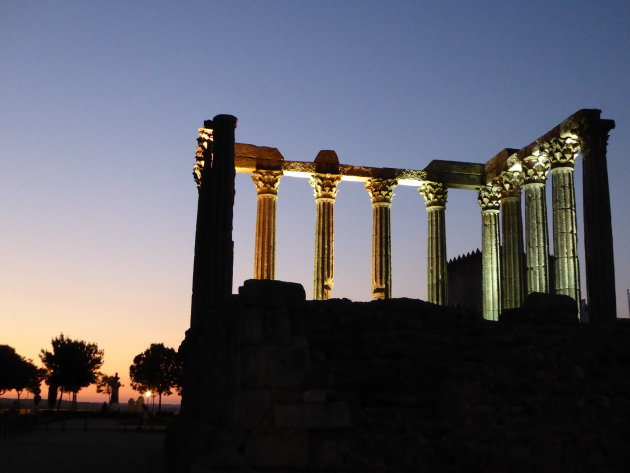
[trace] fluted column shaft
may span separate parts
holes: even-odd
[[[316,218],[314,264],[314,279],[313,300],[325,300],[330,298],[334,282],[334,202],[338,191],[337,186],[340,181],[341,177],[337,175],[323,174],[314,174],[310,182],[314,190],[316,205]]]
[[[236,117],[229,115],[216,115],[212,121],[206,121],[200,131],[197,150],[196,161],[193,172],[198,188],[198,202],[196,230],[191,313],[191,326],[195,325],[203,318],[209,316],[209,308],[220,304],[232,293],[233,259],[232,222],[233,213],[235,172],[234,165],[234,132],[236,125]]]
[[[479,188],[478,202],[481,208],[482,220],[482,310],[484,319],[497,321],[501,310],[501,303],[500,258],[499,253],[500,249],[499,230],[499,189],[491,184]]]
[[[553,231],[555,266],[555,293],[567,295],[575,299],[579,311],[580,301],[580,286],[577,241],[577,227],[573,172],[573,167],[557,167],[552,169]]]
[[[257,170],[252,173],[252,178],[257,190],[257,204],[256,229],[254,259],[254,279],[275,279],[276,228],[276,205],[278,188],[282,172],[278,171]]]
[[[606,156],[608,133],[615,125],[612,120],[598,120],[583,124],[580,130],[580,138],[583,161],[583,196],[586,269],[586,280],[589,315],[590,320],[594,322],[616,320],[616,300],[614,258],[609,189]]]
[[[446,305],[448,302],[448,286],[447,269],[445,217],[445,207],[434,206],[427,208],[428,220],[428,301],[437,304]]]
[[[425,182],[418,189],[425,199],[427,209],[428,221],[427,268],[427,283],[428,301],[437,304],[446,305],[448,301],[448,287],[446,241],[445,218],[445,207],[447,199],[447,189],[444,184],[433,182]]]
[[[540,149],[535,149],[534,154],[523,159],[525,207],[525,226],[527,289],[527,293],[538,292],[546,293],[550,292],[549,257],[549,242],[545,183],[550,166],[549,154]]]
[[[508,197],[501,200],[502,228],[503,243],[502,248],[502,262],[501,266],[502,272],[503,293],[502,306],[505,309],[520,307],[523,300],[523,247],[522,228],[521,201],[520,197]]]
[[[524,187],[525,201],[525,219],[526,253],[527,293],[538,292],[549,293],[549,243],[547,217],[545,184],[537,182],[526,183]]]
[[[372,248],[372,299],[390,299],[392,295],[391,260],[391,220],[390,213],[393,190],[397,183],[395,180],[383,179],[370,179],[365,186],[371,196],[373,213]]]

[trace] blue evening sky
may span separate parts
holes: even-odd
[[[433,159],[485,162],[504,147],[523,147],[581,108],[597,108],[618,124],[610,136],[608,160],[612,203],[619,315],[627,316],[626,289],[630,283],[629,207],[630,91],[630,1],[613,1],[228,1],[4,1],[0,6],[0,300],[1,340],[32,359],[59,332],[97,342],[107,350],[106,370],[125,372],[133,356],[159,340],[176,347],[188,325],[197,191],[191,176],[198,126],[219,112],[238,116],[237,141],[278,147],[286,159],[310,161],[320,149],[334,149],[345,164],[422,169]],[[336,202],[336,275],[334,296],[361,300],[370,298],[371,207],[367,193],[359,183],[343,182]],[[278,199],[278,279],[301,282],[311,296],[315,205],[307,180],[283,178]],[[423,200],[413,187],[397,188],[392,209],[394,297],[426,297],[426,216]],[[451,191],[447,208],[448,258],[480,247],[480,215],[473,191]],[[248,176],[238,175],[235,215],[235,288],[253,273],[255,190]],[[581,185],[579,164],[575,181]]]

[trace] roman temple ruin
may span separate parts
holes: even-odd
[[[331,297],[334,280],[334,206],[340,181],[362,182],[372,202],[372,299],[388,299],[392,293],[390,212],[394,187],[415,186],[425,201],[428,224],[427,260],[429,303],[448,304],[448,282],[445,221],[449,188],[470,190],[479,203],[482,238],[481,259],[482,312],[485,319],[496,321],[502,310],[519,307],[527,294],[534,292],[565,294],[573,298],[579,307],[581,301],[577,233],[574,168],[579,155],[583,160],[583,182],[586,283],[589,313],[592,320],[616,319],[614,265],[606,152],[609,131],[614,128],[614,121],[600,118],[600,110],[582,109],[521,149],[504,149],[485,163],[433,160],[422,170],[370,167],[340,164],[335,151],[321,150],[313,162],[287,161],[277,148],[234,143],[235,117],[220,115],[200,128],[194,173],[199,191],[199,217],[208,211],[206,193],[215,194],[214,208],[221,209],[219,217],[230,229],[234,191],[234,172],[251,174],[257,193],[257,207],[254,267],[254,279],[275,279],[276,239],[276,202],[282,177],[308,178],[313,188],[316,206],[314,276],[314,299],[324,300]],[[217,225],[201,218],[197,225],[195,279],[207,271],[225,271],[231,263],[232,253],[231,238],[211,234],[208,225],[216,229]],[[231,266],[228,276],[202,290],[196,285],[194,300],[231,293]],[[211,269],[201,267],[209,264],[207,249],[201,246],[205,238],[217,239],[221,255]],[[547,219],[546,187],[550,180],[552,189],[553,217],[552,237],[554,251],[551,257]],[[227,191],[219,191],[225,184]]]

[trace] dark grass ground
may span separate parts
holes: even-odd
[[[156,426],[153,431],[137,431],[135,425],[129,425],[126,430],[116,419],[87,419],[87,430],[84,418],[65,422],[65,432],[61,422],[50,423],[46,431],[42,423],[29,432],[9,439],[0,439],[0,473],[79,473],[121,473],[125,472],[142,473],[146,472],[157,473],[166,473],[162,450],[166,429],[162,426]]]

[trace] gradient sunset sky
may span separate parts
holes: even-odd
[[[602,108],[602,117],[616,120],[608,148],[619,316],[628,317],[626,289],[630,284],[630,197],[630,3],[626,1],[325,1],[47,1],[7,0],[0,5],[0,340],[39,363],[38,353],[59,333],[97,343],[105,352],[105,373],[119,372],[124,384],[120,400],[139,395],[129,389],[128,368],[134,356],[158,341],[177,349],[189,322],[197,190],[191,176],[198,127],[219,112],[238,116],[237,142],[278,147],[287,160],[312,161],[320,149],[334,149],[343,164],[422,169],[433,159],[485,162],[502,149],[524,147],[580,108]],[[371,207],[368,194],[359,183],[342,182],[336,204],[336,275],[333,296],[366,301],[370,296]],[[315,204],[307,179],[282,179],[278,203],[277,279],[301,282],[311,296]],[[394,297],[426,298],[426,213],[422,198],[413,187],[397,187],[392,209]],[[474,191],[450,191],[446,214],[448,258],[481,247],[480,213]],[[252,275],[256,196],[250,177],[238,175],[234,225],[235,255],[234,290]],[[579,227],[581,223],[581,165],[576,170]],[[80,392],[79,400],[105,400],[91,389]]]

